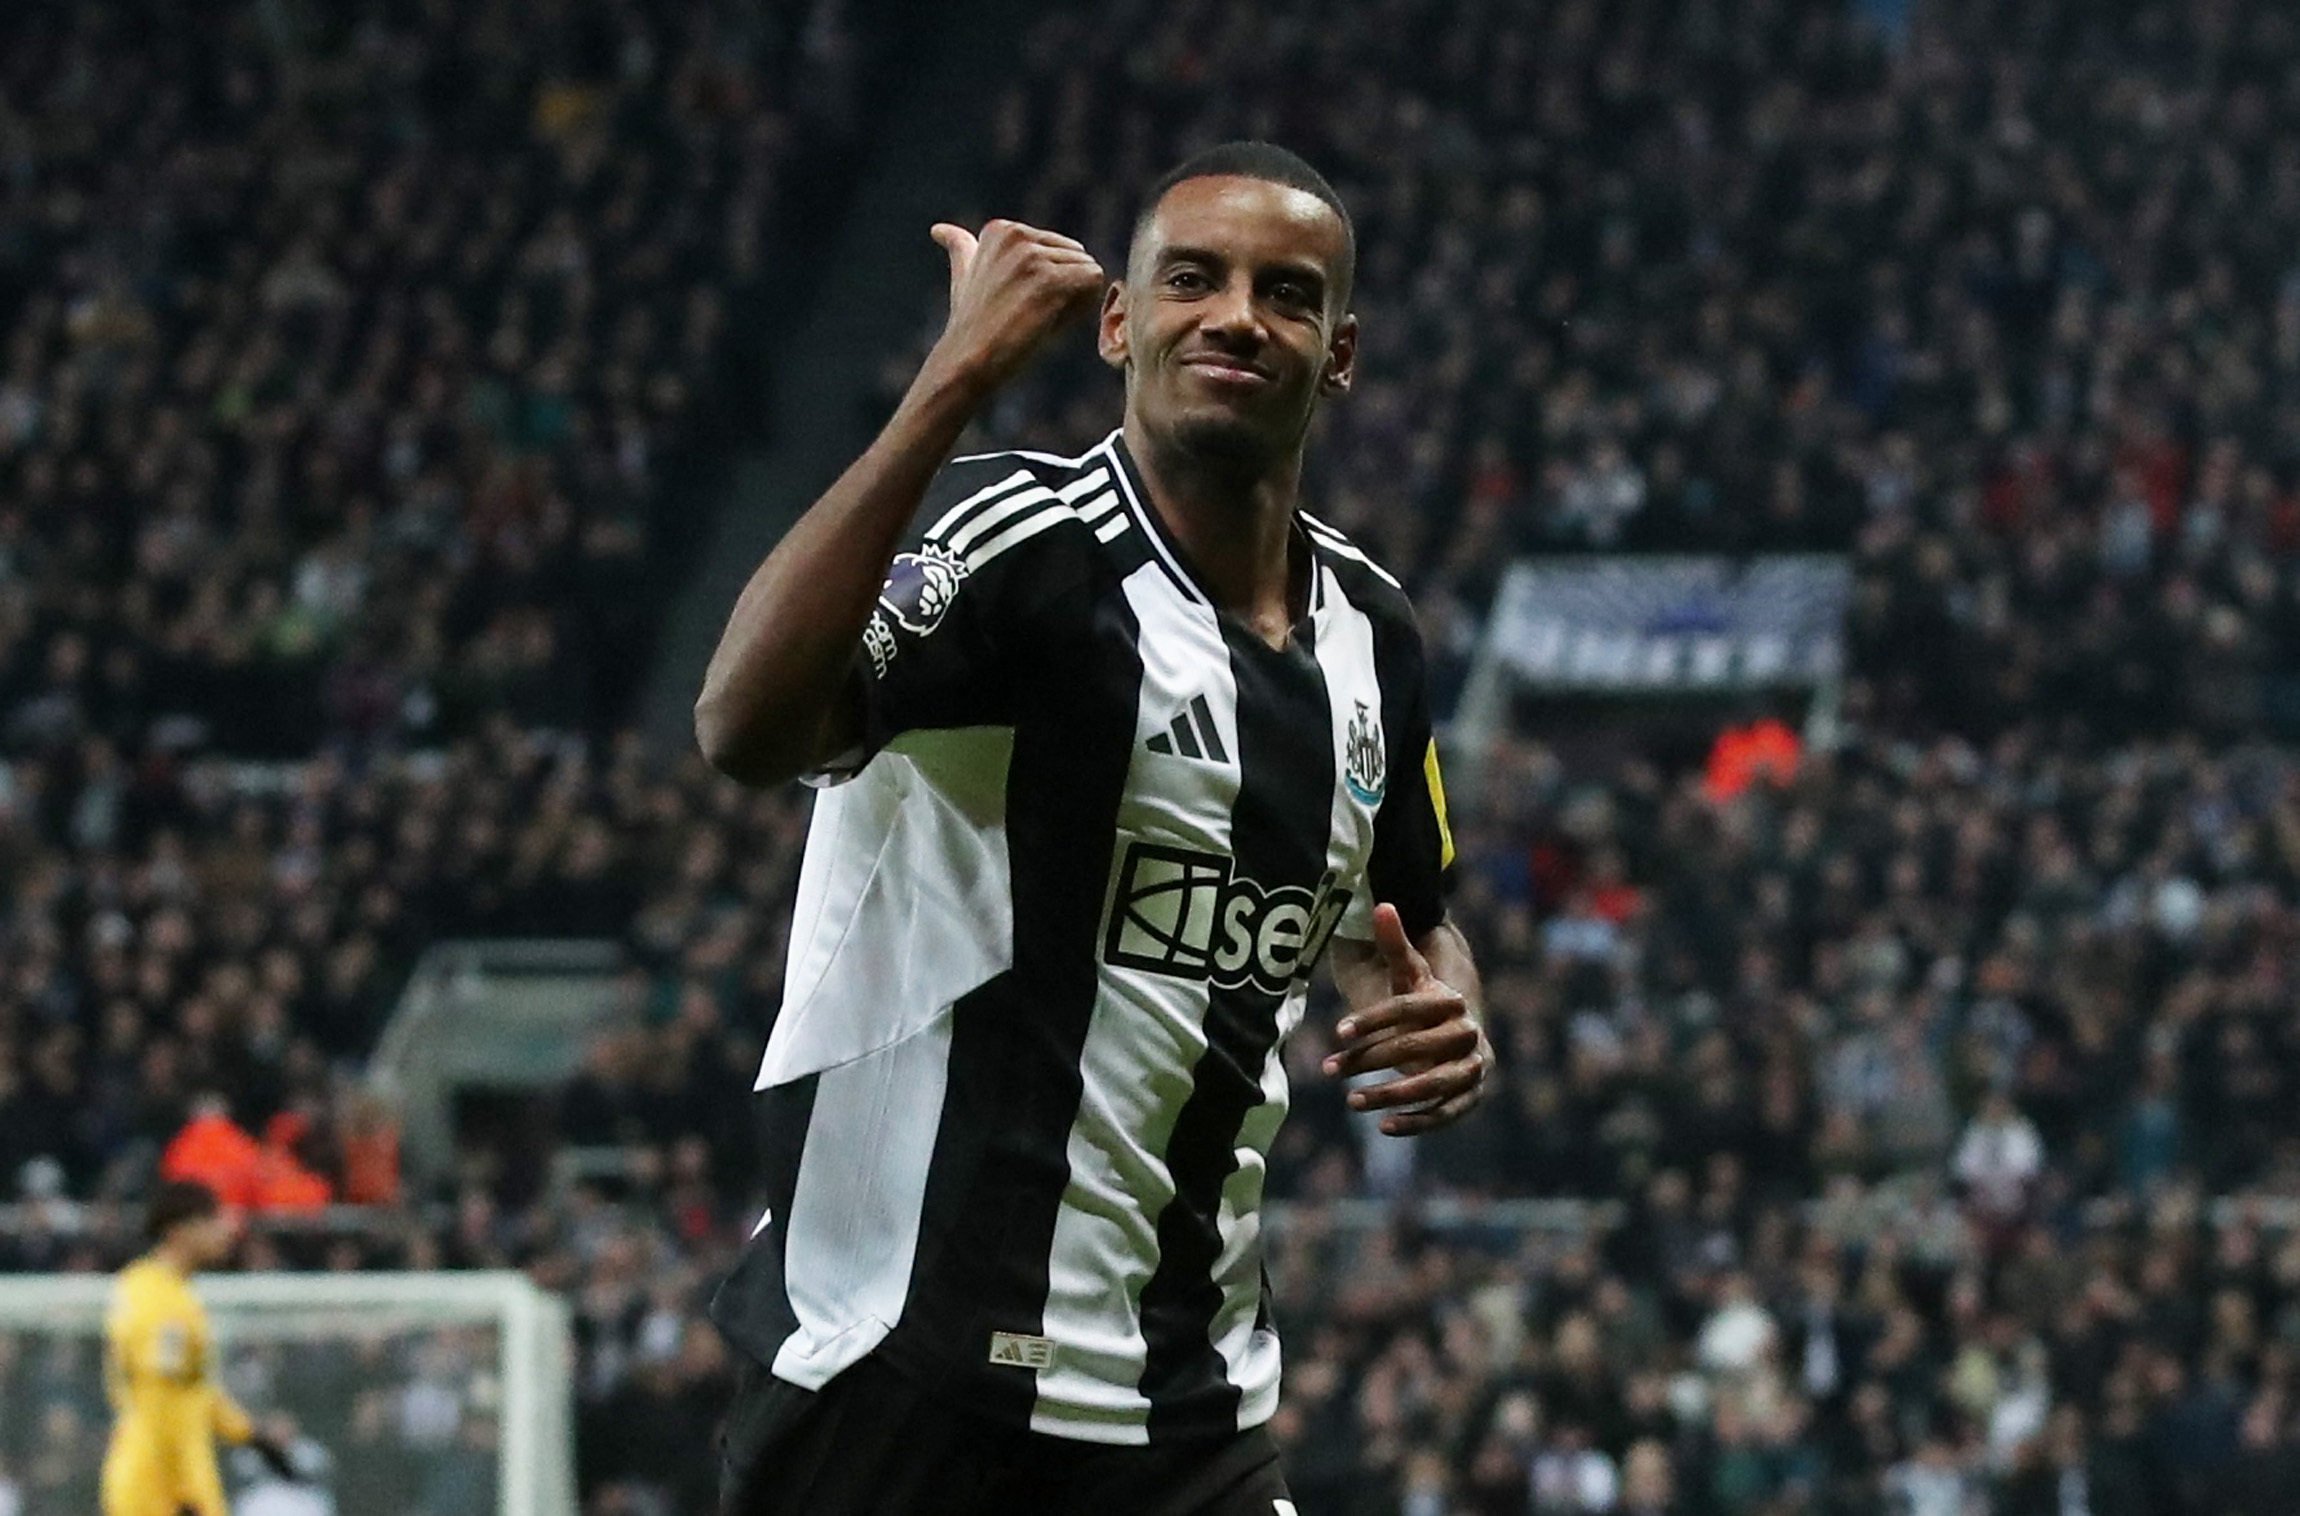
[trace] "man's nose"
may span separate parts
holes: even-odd
[[[1218,335],[1233,342],[1257,345],[1266,340],[1267,335],[1260,318],[1250,281],[1241,277],[1225,285],[1206,305],[1201,321],[1202,329],[1210,335]]]

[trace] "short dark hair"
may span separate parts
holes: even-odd
[[[1241,177],[1279,184],[1306,192],[1328,206],[1340,220],[1344,233],[1343,259],[1336,273],[1339,298],[1345,305],[1354,282],[1356,248],[1354,223],[1339,194],[1319,171],[1294,151],[1269,141],[1241,139],[1223,143],[1195,154],[1161,176],[1148,190],[1132,231],[1137,239],[1168,192],[1184,181],[1209,177]]]
[[[146,1239],[153,1243],[161,1242],[177,1227],[187,1222],[208,1219],[220,1211],[221,1203],[215,1192],[197,1181],[171,1180],[161,1184],[148,1203],[145,1222]]]

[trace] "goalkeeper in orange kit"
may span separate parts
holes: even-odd
[[[190,1286],[190,1275],[229,1256],[234,1240],[234,1225],[211,1190],[196,1183],[168,1182],[153,1197],[147,1218],[151,1250],[118,1276],[107,1317],[105,1379],[116,1419],[102,1474],[102,1516],[229,1516],[213,1446],[216,1440],[250,1447],[285,1477],[292,1477],[283,1439],[260,1430],[214,1379],[207,1315]]]

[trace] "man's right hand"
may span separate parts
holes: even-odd
[[[977,235],[949,222],[934,225],[930,233],[950,258],[950,318],[927,363],[986,395],[1017,374],[1063,323],[1084,316],[1098,307],[1107,281],[1100,264],[1074,239],[1011,221],[992,220]]]
[[[855,746],[862,734],[854,664],[892,559],[938,470],[990,394],[1017,372],[1062,324],[1097,307],[1106,284],[1101,266],[1073,239],[1009,222],[992,221],[977,236],[955,225],[937,224],[932,235],[950,257],[952,307],[948,325],[900,405],[868,449],[788,532],[748,582],[721,636],[696,704],[696,738],[710,764],[746,784],[763,788],[798,776]]]

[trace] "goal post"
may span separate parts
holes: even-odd
[[[392,1515],[438,1503],[501,1516],[575,1516],[570,1312],[565,1302],[515,1271],[420,1273],[333,1272],[201,1275],[194,1284],[211,1317],[219,1375],[254,1414],[286,1413],[328,1454],[326,1479],[339,1516]],[[68,1406],[83,1425],[91,1404],[101,1406],[103,1323],[113,1283],[107,1275],[0,1275],[0,1361],[33,1371],[0,1377],[27,1404],[0,1407],[0,1464],[22,1464],[34,1450],[7,1447],[11,1423],[32,1437],[52,1405]]]

